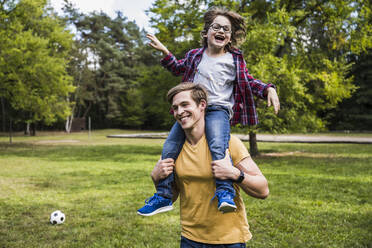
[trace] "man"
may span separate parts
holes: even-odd
[[[172,106],[174,117],[181,126],[185,133],[186,141],[176,163],[171,159],[159,160],[151,174],[155,186],[162,179],[168,176],[175,168],[176,174],[176,184],[174,188],[174,202],[180,195],[181,239],[181,247],[246,247],[245,244],[252,236],[249,230],[244,204],[240,195],[239,187],[248,194],[257,198],[265,198],[269,195],[268,182],[250,156],[246,148],[238,138],[231,136],[229,153],[236,166],[232,166],[228,155],[222,160],[212,162],[211,156],[205,136],[205,122],[204,117],[207,104],[207,93],[200,85],[192,83],[182,83],[168,91],[168,99]],[[235,212],[225,213],[218,211],[217,204],[210,204],[217,199],[212,199],[215,189],[215,178],[235,181],[234,187],[236,191],[235,201],[237,208]]]

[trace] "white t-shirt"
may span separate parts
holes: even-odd
[[[234,104],[233,89],[233,83],[235,79],[236,75],[236,70],[232,54],[228,52],[224,55],[217,57],[209,57],[204,50],[202,59],[197,68],[197,71],[195,75],[194,82],[203,85],[206,89],[208,93],[208,105],[219,105],[227,107],[229,109],[230,117],[231,118],[233,114],[232,108]]]

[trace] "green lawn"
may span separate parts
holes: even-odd
[[[39,133],[39,137],[24,137],[20,135],[13,138],[13,144],[9,145],[9,138],[3,135],[0,139],[0,247],[178,247],[180,232],[178,202],[174,211],[145,218],[136,214],[136,209],[142,206],[145,199],[155,192],[149,175],[160,154],[163,140],[157,139],[107,139],[105,135],[124,133],[120,130],[106,130],[92,133],[90,137],[85,133],[64,134],[60,133]],[[265,201],[244,196],[253,239],[247,244],[251,247],[372,247],[372,201],[371,197],[372,185],[372,146],[352,144],[311,144],[259,143],[259,148],[263,155],[254,159],[270,182],[270,195]],[[54,226],[49,223],[49,214],[58,208],[66,214],[66,222],[62,225]]]

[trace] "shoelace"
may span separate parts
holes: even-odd
[[[154,196],[150,197],[145,200],[145,203],[149,205],[153,205],[153,204],[158,202],[159,201],[159,197],[158,199],[157,194],[154,194]]]

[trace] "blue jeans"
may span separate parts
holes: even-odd
[[[180,248],[246,248],[246,244],[244,243],[226,244],[207,244],[193,241],[181,236]]]
[[[229,113],[226,107],[213,105],[207,107],[205,118],[205,132],[212,158],[213,161],[222,159],[225,157],[225,153],[228,148],[230,137],[230,132]],[[176,161],[177,158],[182,149],[185,139],[185,135],[183,130],[180,125],[176,122],[173,126],[163,146],[162,159],[171,158]],[[174,181],[174,173],[171,173],[167,178],[160,180],[157,186],[157,193],[162,196],[168,198],[172,198],[172,184]],[[230,180],[224,180],[216,179],[216,192],[224,190],[230,191],[235,197],[235,191],[233,187],[233,182]]]

